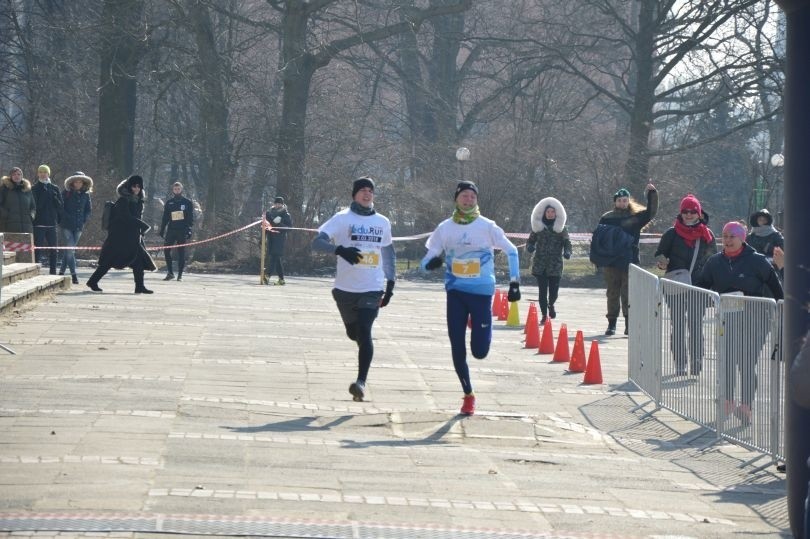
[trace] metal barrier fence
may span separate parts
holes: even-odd
[[[656,410],[663,407],[716,433],[718,438],[770,455],[773,461],[784,458],[784,365],[781,354],[782,302],[767,298],[746,297],[732,294],[719,295],[713,292],[658,277],[632,264],[629,279],[630,304],[636,314],[632,316],[628,347],[628,377],[653,401]]]

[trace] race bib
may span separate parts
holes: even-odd
[[[172,211],[171,214],[171,220],[174,221],[184,220],[184,212],[182,211]]]
[[[453,259],[451,270],[453,275],[459,278],[478,278],[480,275],[480,259],[467,259],[465,260]]]
[[[376,252],[361,252],[361,258],[357,265],[368,269],[373,268],[377,268],[380,263],[380,254]]]

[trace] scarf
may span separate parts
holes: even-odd
[[[472,208],[468,210],[464,210],[456,206],[453,213],[452,218],[453,222],[461,225],[465,225],[471,223],[480,216],[480,211],[477,205]]]
[[[362,216],[368,216],[373,215],[376,213],[373,207],[373,205],[369,207],[365,207],[355,201],[353,201],[350,206],[350,210],[355,213]]]
[[[714,240],[711,232],[707,226],[701,220],[695,225],[686,225],[680,218],[676,218],[674,226],[677,235],[684,239],[685,244],[690,248],[694,248],[696,240],[701,240],[705,243],[709,244]]]
[[[751,232],[756,236],[761,237],[765,237],[769,236],[778,232],[772,225],[764,225],[760,226],[756,226],[751,228]]]
[[[732,259],[737,258],[743,252],[745,245],[744,243],[739,249],[735,251],[731,251],[727,249],[723,249],[723,253],[727,258]]]
[[[545,225],[547,229],[553,231],[553,227],[557,218],[549,220],[544,216],[543,215],[542,221],[544,225]]]

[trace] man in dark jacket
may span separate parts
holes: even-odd
[[[283,258],[287,232],[286,228],[292,227],[292,219],[284,202],[284,198],[279,196],[274,199],[273,207],[266,214],[266,220],[270,223],[271,229],[267,235],[267,252],[269,260],[267,265],[265,278],[266,282],[270,282],[271,275],[275,272],[279,277],[275,284],[280,285],[285,285],[283,262]],[[281,226],[282,230],[276,228]]]
[[[36,215],[33,222],[35,247],[57,247],[57,232],[56,228],[59,223],[63,205],[63,199],[59,188],[50,181],[50,166],[42,164],[38,168],[38,180],[32,188],[36,209]],[[57,253],[56,249],[47,249],[47,256],[51,275],[56,275]]]
[[[165,239],[164,244],[165,248],[164,253],[167,269],[167,274],[163,280],[169,281],[175,278],[172,267],[172,246],[186,244],[192,235],[193,219],[193,203],[182,195],[183,185],[179,182],[175,182],[172,186],[173,196],[165,201],[160,232],[160,236]],[[177,247],[178,265],[177,281],[181,281],[185,263],[185,247]]]

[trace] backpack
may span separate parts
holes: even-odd
[[[114,201],[108,201],[105,201],[103,209],[101,226],[102,230],[107,231],[109,230],[109,225],[114,211],[115,203]]]

